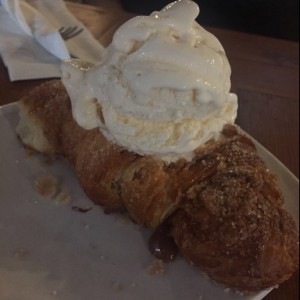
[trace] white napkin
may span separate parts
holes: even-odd
[[[65,4],[62,0],[0,0],[2,7],[0,7],[0,53],[4,62],[8,69],[10,81],[29,79],[61,77],[60,66],[61,60],[68,59],[72,55],[89,62],[95,64],[99,63],[102,59],[104,54],[104,48],[92,35],[68,10]],[[84,29],[80,34],[66,41],[63,40],[58,30],[62,27],[70,27],[76,26]]]

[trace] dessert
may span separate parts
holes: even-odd
[[[165,161],[173,161],[181,158],[192,159],[194,150],[209,140],[217,138],[225,123],[234,123],[237,111],[237,95],[230,93],[230,66],[222,46],[218,40],[194,21],[199,12],[198,6],[193,1],[179,1],[170,4],[160,12],[155,12],[149,16],[139,16],[128,21],[117,30],[110,45],[107,49],[103,63],[94,67],[82,62],[74,60],[62,64],[62,80],[72,101],[73,117],[80,126],[87,130],[99,127],[106,139],[138,154],[155,156]]]
[[[198,7],[193,1],[179,1],[170,4],[160,12],[155,12],[148,17],[137,17],[127,22],[116,32],[102,64],[95,66],[76,60],[66,61],[62,67],[62,80],[49,81],[37,87],[19,101],[20,117],[17,132],[24,144],[46,154],[65,156],[73,166],[80,183],[89,198],[109,211],[126,210],[131,218],[140,225],[156,228],[162,224],[167,225],[176,244],[188,261],[198,266],[214,280],[236,290],[255,291],[274,286],[288,279],[298,267],[298,235],[296,225],[292,218],[283,208],[283,198],[275,175],[271,174],[263,161],[257,154],[253,142],[234,124],[237,108],[237,96],[230,93],[230,66],[220,42],[194,21],[199,11]]]

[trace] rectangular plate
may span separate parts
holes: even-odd
[[[0,216],[0,299],[14,299],[30,300],[39,299],[54,299],[73,300],[86,299],[127,300],[154,299],[179,300],[183,299],[208,300],[262,299],[271,289],[252,295],[241,295],[219,286],[203,276],[199,269],[188,264],[181,256],[174,263],[165,265],[165,274],[153,276],[148,273],[148,268],[155,260],[149,252],[147,242],[151,231],[129,222],[120,214],[105,215],[100,207],[96,206],[85,196],[78,183],[72,169],[63,159],[59,159],[50,164],[45,164],[45,157],[37,154],[28,158],[15,132],[18,119],[17,103],[0,107],[0,179],[0,199],[1,203]],[[268,164],[270,169],[278,174],[286,202],[286,209],[292,214],[299,225],[298,179],[270,153],[257,143],[258,151]],[[56,203],[55,199],[44,198],[38,195],[34,187],[35,177],[51,174],[58,178],[62,190],[70,194],[71,202],[66,204]],[[73,210],[71,206],[93,208],[84,214]]]

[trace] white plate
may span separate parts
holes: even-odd
[[[0,108],[0,249],[0,300],[36,300],[61,299],[66,300],[89,299],[121,300],[180,299],[210,300],[219,299],[261,299],[271,290],[263,291],[254,295],[243,296],[219,287],[201,275],[199,269],[193,267],[180,257],[172,264],[166,265],[165,275],[150,276],[146,269],[155,260],[148,250],[147,243],[150,232],[134,224],[121,222],[118,215],[105,215],[100,207],[94,206],[81,190],[70,166],[61,159],[49,165],[44,165],[42,156],[35,155],[28,159],[15,133],[18,117],[16,104],[11,104]],[[286,200],[286,207],[299,223],[298,188],[298,179],[289,172],[281,163],[262,147],[258,145],[259,152],[267,162],[270,168],[278,174]],[[73,202],[67,204],[58,204],[53,200],[40,197],[34,189],[34,179],[41,174],[52,174],[58,177],[64,190],[70,193]],[[92,207],[88,213],[81,213],[71,210],[71,206]]]

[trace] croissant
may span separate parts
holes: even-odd
[[[193,264],[197,265],[214,280],[236,290],[255,291],[276,285],[288,279],[298,267],[298,236],[296,224],[292,218],[283,208],[283,197],[278,185],[276,176],[270,173],[264,162],[257,154],[253,143],[236,125],[226,125],[218,141],[210,141],[196,151],[196,157],[191,161],[182,160],[167,164],[160,160],[149,156],[141,156],[108,141],[98,129],[84,130],[74,121],[69,97],[62,83],[58,80],[53,80],[36,87],[19,101],[20,119],[16,132],[24,144],[46,154],[64,156],[73,165],[80,184],[89,198],[108,211],[126,210],[134,221],[143,226],[156,228],[163,223],[169,224],[171,234],[185,258]]]

